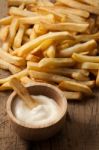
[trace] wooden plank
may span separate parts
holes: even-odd
[[[91,98],[87,100],[87,97],[85,101],[79,102],[74,102],[68,103],[68,111],[66,121],[64,128],[60,134],[58,134],[54,137],[53,138],[43,142],[37,143],[35,143],[35,146],[33,146],[32,150],[45,150],[44,148],[47,147],[46,150],[95,150],[99,150],[99,89],[94,90],[96,94],[95,98]]]
[[[45,150],[46,147],[46,150],[90,150],[99,150],[99,97],[98,90],[96,90],[96,98],[94,99],[90,99],[87,101],[78,103],[70,102],[68,106],[68,111],[66,121],[66,123],[63,130],[58,134],[54,137],[50,139],[43,142],[27,142],[19,138],[13,130],[9,121],[5,110],[5,106],[7,98],[9,94],[10,93],[0,93],[0,144],[1,150],[29,150]]]

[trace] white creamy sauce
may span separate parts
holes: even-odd
[[[15,102],[14,103],[13,112],[14,110],[14,115],[15,115],[18,120],[19,118],[19,120],[29,124],[37,125],[41,125],[46,124],[50,122],[55,121],[58,117],[60,113],[59,112],[59,107],[57,103],[52,99],[48,97],[40,95],[38,96],[31,96],[34,98],[39,102],[39,105],[32,109],[29,109],[25,104],[20,98],[16,98]]]

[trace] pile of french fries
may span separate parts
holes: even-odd
[[[12,89],[9,83],[12,78],[15,77],[21,80],[24,85],[31,84],[35,82],[43,82],[55,85],[61,89],[68,100],[80,100],[84,96],[90,96],[94,95],[92,88],[99,85],[99,36],[99,0],[57,0],[56,2],[52,2],[48,0],[8,0],[9,8],[8,16],[0,20],[0,68],[11,71],[11,75],[6,78],[0,79],[0,91]]]

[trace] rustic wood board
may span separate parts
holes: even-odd
[[[22,139],[14,132],[8,119],[8,117],[6,111],[6,102],[8,97],[10,93],[6,92],[0,92],[0,150],[99,150],[99,98],[98,89],[96,89],[95,92],[95,98],[91,98],[89,99],[85,98],[85,101],[79,102],[69,102],[68,105],[68,111],[65,124],[64,127],[64,129],[54,137],[48,140],[41,142],[29,142]],[[5,16],[4,10],[5,11],[6,11],[5,0],[0,0],[0,16]],[[0,78],[3,77],[7,76],[8,74],[7,72],[0,70]],[[1,2],[3,3],[3,7],[1,7]]]
[[[66,122],[64,126],[64,129],[54,137],[48,140],[41,142],[29,142],[25,141],[19,137],[17,135],[13,130],[8,119],[6,111],[6,102],[8,97],[10,93],[2,92],[0,92],[0,150],[99,150],[99,97],[98,90],[99,89],[95,90],[96,96],[95,98],[90,99],[80,102],[72,102],[68,104],[68,111],[66,119]]]

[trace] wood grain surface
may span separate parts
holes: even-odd
[[[6,102],[8,97],[10,93],[6,92],[0,92],[0,150],[99,150],[99,89],[95,89],[95,98],[89,98],[91,99],[83,98],[85,99],[81,102],[69,102],[68,105],[68,111],[65,124],[63,130],[54,137],[48,140],[41,142],[31,142],[25,141],[18,136],[13,130],[9,121],[8,118],[6,111]],[[0,0],[0,15],[5,16],[6,6],[5,0]],[[7,72],[0,70],[0,78],[7,76],[8,74]],[[3,4],[2,6],[1,4],[2,2]]]
[[[69,102],[68,105],[68,111],[66,119],[66,122],[62,131],[52,138],[48,140],[41,142],[31,142],[25,141],[19,137],[17,135],[13,130],[8,119],[8,117],[6,111],[6,103],[8,96],[11,93],[4,92],[6,93],[0,92],[0,150],[99,150],[99,98],[98,89],[95,90],[96,96],[97,97],[90,99],[85,99],[84,101],[80,102]]]

